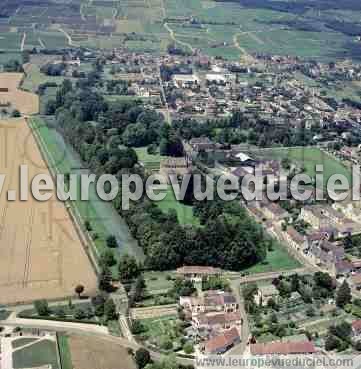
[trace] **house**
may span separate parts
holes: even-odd
[[[263,343],[250,344],[251,355],[280,355],[303,354],[311,354],[316,353],[316,349],[313,343],[309,341],[302,341],[300,342],[274,342],[262,344]]]
[[[218,73],[208,73],[210,74],[206,74],[206,82],[209,84],[225,85],[227,80],[225,76],[225,75]]]
[[[310,224],[314,228],[318,229],[329,224],[329,220],[325,215],[320,207],[316,206],[306,206],[301,208],[300,219],[301,219]]]
[[[177,275],[182,277],[182,278],[190,280],[195,282],[199,282],[203,280],[201,279],[206,279],[211,276],[219,277],[222,273],[221,269],[212,267],[204,266],[184,266],[182,267],[177,269],[176,272]]]
[[[288,217],[289,215],[290,214],[279,205],[275,203],[271,202],[262,208],[263,212],[267,218],[271,219],[272,220],[280,221]]]
[[[173,81],[176,87],[181,88],[190,88],[198,86],[200,81],[197,75],[193,74],[174,74],[172,78]]]
[[[197,152],[201,151],[214,150],[216,145],[207,137],[200,137],[198,138],[193,138],[189,141],[189,145],[190,145],[193,151]]]
[[[361,334],[361,319],[357,319],[359,320],[356,320],[351,323],[352,329],[352,334],[354,338],[360,338]]]
[[[242,322],[241,318],[240,313],[236,312],[229,313],[219,312],[215,313],[210,313],[204,314],[202,313],[192,316],[192,327],[196,330],[218,331],[222,331],[230,328],[234,326],[240,326]]]
[[[203,298],[188,296],[180,296],[179,301],[179,305],[189,311],[193,314],[203,313],[207,310],[206,309]]]
[[[306,244],[305,240],[305,236],[301,235],[294,227],[290,226],[288,226],[286,232],[284,232],[284,237],[288,243],[290,245],[296,249],[298,250],[301,249],[305,248]]]
[[[277,288],[272,284],[264,286],[259,286],[258,289],[257,293],[255,296],[255,301],[259,306],[266,305],[270,299],[274,299],[275,301],[277,300],[279,296],[279,292]]]
[[[320,242],[311,244],[308,255],[312,260],[315,264],[325,265],[329,270],[334,270],[335,264],[340,262],[344,259],[345,255],[345,251],[343,246],[335,244],[325,240]]]
[[[229,313],[238,311],[239,306],[235,297],[230,293],[222,291],[208,291],[200,297],[184,296],[186,297],[180,296],[179,304],[189,311],[193,314],[208,312],[224,312]]]
[[[160,161],[160,174],[165,177],[169,182],[170,180],[170,176],[175,175],[176,177],[181,176],[183,176],[192,172],[192,164],[190,159],[188,158],[183,157],[179,158],[171,157],[173,158],[168,158]]]
[[[230,293],[221,291],[209,291],[204,294],[204,303],[206,311],[214,311],[235,312],[238,310],[238,304],[236,299],[234,295]]]
[[[337,262],[336,262],[334,266],[333,271],[336,276],[339,275],[344,275],[350,273],[352,270],[352,263],[347,260],[342,260]]]
[[[238,344],[241,340],[237,329],[233,328],[226,331],[222,334],[216,336],[204,343],[203,350],[206,354],[221,354],[225,352],[236,344]]]

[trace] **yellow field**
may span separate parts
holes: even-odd
[[[18,89],[24,75],[23,73],[0,73],[0,88],[7,88],[10,90],[7,92],[0,92],[0,103],[3,104],[10,102],[13,107],[17,109],[22,113],[26,115],[35,114],[39,112],[39,99],[37,95],[28,92],[22,91]]]
[[[74,294],[74,287],[79,283],[84,285],[87,293],[94,293],[96,289],[97,279],[79,237],[63,203],[57,200],[54,192],[52,200],[45,202],[36,201],[30,194],[27,201],[20,201],[18,193],[15,201],[7,201],[7,193],[9,189],[19,191],[19,169],[21,164],[27,164],[29,168],[29,181],[37,174],[49,174],[49,170],[43,160],[31,131],[24,118],[0,121],[0,173],[7,175],[0,197],[0,303],[28,302],[35,299],[44,298],[54,299]]]

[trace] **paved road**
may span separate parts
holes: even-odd
[[[111,342],[118,345],[135,350],[143,346],[132,339],[132,342],[125,338],[112,336],[108,333],[108,329],[105,327],[96,325],[79,323],[61,322],[58,321],[42,320],[25,319],[17,318],[14,313],[6,321],[0,321],[0,325],[5,326],[20,327],[58,331],[59,332],[66,332],[95,337],[102,340]],[[180,364],[187,365],[193,364],[195,360],[177,357],[176,359]],[[163,355],[157,352],[152,351],[147,348],[153,359],[157,360],[161,359]]]
[[[250,331],[249,326],[248,317],[244,307],[244,302],[243,297],[240,292],[240,283],[239,279],[235,279],[230,281],[232,290],[236,298],[239,305],[239,309],[242,320],[241,333],[241,343],[237,345],[228,351],[225,355],[242,355],[245,351],[247,347],[250,335]]]

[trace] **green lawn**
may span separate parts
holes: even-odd
[[[280,160],[287,157],[296,164],[305,168],[306,172],[310,177],[314,177],[316,173],[315,170],[316,165],[322,164],[323,166],[324,180],[325,184],[332,174],[343,174],[351,182],[351,173],[349,169],[344,166],[341,162],[335,159],[326,153],[317,148],[310,148],[306,147],[304,148],[290,148],[282,149],[276,148],[268,150],[265,150],[261,153],[273,158]]]
[[[176,200],[174,193],[171,187],[169,185],[168,187],[166,196],[163,200],[156,202],[157,205],[162,211],[167,212],[171,209],[175,210],[177,214],[179,223],[182,224],[186,224],[199,226],[199,222],[198,218],[194,216],[193,211],[193,207],[188,205],[184,205],[184,204]]]
[[[147,169],[159,169],[160,163],[161,160],[166,158],[166,156],[163,156],[158,153],[153,155],[154,154],[148,154],[147,151],[147,147],[141,147],[137,148],[134,148],[137,154],[138,158],[139,161],[143,163],[144,167]]]
[[[32,367],[38,367],[50,364],[52,365],[52,369],[60,369],[58,361],[58,354],[56,344],[54,341],[47,340],[43,340],[23,349],[21,349],[13,353],[13,365],[14,369],[18,369]]]
[[[273,251],[269,251],[268,250],[266,260],[242,271],[250,274],[261,273],[273,272],[285,270],[290,270],[298,268],[302,266],[297,260],[292,257],[282,245],[275,243],[274,246]]]
[[[58,334],[58,343],[60,358],[62,368],[60,369],[73,369],[72,361],[71,358],[71,354],[69,345],[68,338],[65,334]]]
[[[157,272],[150,271],[148,272],[144,272],[144,278],[146,283],[147,289],[148,292],[153,295],[153,294],[157,294],[162,293],[172,288],[173,286],[173,281],[174,280],[166,278],[169,276],[173,278],[175,276],[174,272],[165,272],[167,271]]]

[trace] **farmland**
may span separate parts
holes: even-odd
[[[28,301],[39,298],[57,298],[72,295],[75,285],[83,282],[89,294],[96,289],[96,277],[74,226],[65,208],[64,204],[54,200],[47,202],[37,202],[30,195],[28,201],[7,201],[5,194],[7,190],[17,188],[20,165],[25,164],[29,166],[29,179],[40,173],[48,173],[47,166],[42,158],[30,129],[24,119],[2,121],[0,137],[3,149],[1,169],[6,176],[5,186],[0,201],[1,220],[0,249],[1,270],[0,275],[0,283],[1,303],[11,303],[19,301]]]
[[[8,88],[8,92],[0,92],[0,103],[5,104],[10,103],[12,107],[16,108],[24,114],[36,114],[39,110],[39,100],[37,96],[31,93],[20,90],[18,88],[23,78],[23,73],[0,73],[0,86]]]
[[[188,51],[199,50],[206,54],[235,60],[254,53],[269,53],[283,55],[291,55],[323,61],[346,56],[356,56],[353,45],[354,39],[341,31],[326,26],[335,19],[349,21],[352,13],[352,19],[359,19],[361,11],[350,12],[341,10],[324,11],[316,16],[314,10],[306,11],[302,16],[274,9],[247,5],[241,6],[236,2],[222,2],[195,0],[163,0],[131,1],[93,2],[74,3],[70,7],[64,2],[46,2],[40,6],[30,5],[5,8],[5,12],[9,17],[0,31],[0,50],[15,52],[22,49],[45,48],[55,49],[64,48],[70,45],[107,49],[124,47],[133,51],[150,51],[154,53],[164,52],[171,42]],[[309,30],[309,24],[315,24]]]
[[[81,336],[71,335],[68,339],[73,367],[77,369],[113,369],[119,367],[119,360],[121,360],[121,367],[124,369],[134,369],[136,368],[135,364],[124,347],[114,343],[86,336]]]

